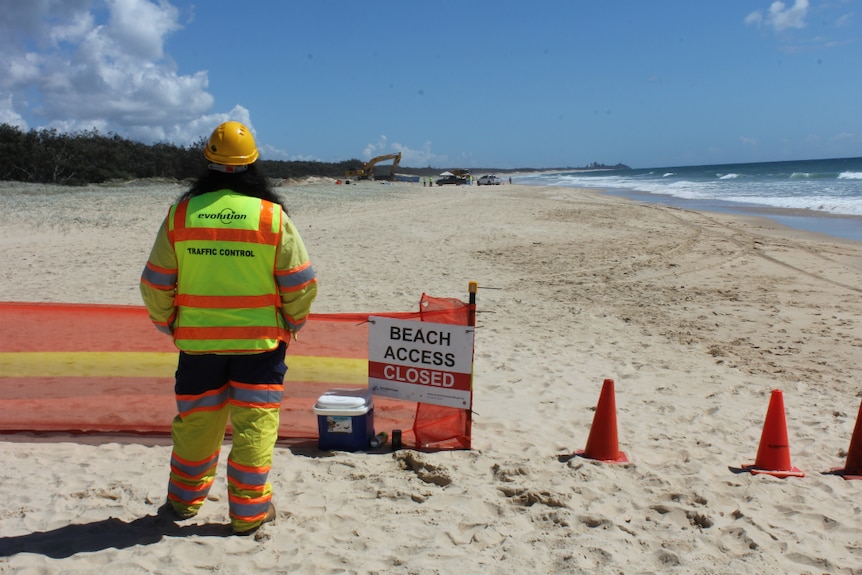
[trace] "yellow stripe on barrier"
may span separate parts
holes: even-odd
[[[77,377],[156,377],[173,378],[177,364],[177,352],[0,352],[0,378]],[[289,369],[286,381],[329,382],[356,385],[366,384],[368,375],[367,360],[360,359],[308,356],[288,356],[287,361]]]
[[[323,356],[289,356],[286,362],[289,366],[286,381],[304,381],[318,383],[339,383],[355,385],[366,385],[368,381],[368,359],[327,357]]]

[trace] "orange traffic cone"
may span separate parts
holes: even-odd
[[[862,405],[861,403],[850,444],[844,468],[838,468],[833,470],[833,472],[840,475],[846,480],[862,480]]]
[[[744,465],[743,469],[747,470],[754,474],[766,474],[782,478],[793,476],[798,477],[804,477],[804,472],[792,466],[790,456],[782,390],[773,390],[770,401],[763,429],[755,463],[751,465]]]
[[[605,379],[585,449],[576,452],[576,455],[609,463],[628,463],[625,453],[619,451],[617,431],[616,412],[613,379]]]

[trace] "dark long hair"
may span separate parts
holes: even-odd
[[[193,197],[211,192],[228,189],[240,194],[265,200],[279,204],[287,214],[287,209],[282,199],[272,188],[270,182],[256,161],[244,171],[235,173],[226,173],[206,168],[188,191],[177,200],[182,201]]]

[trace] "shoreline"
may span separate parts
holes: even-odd
[[[634,190],[607,188],[593,188],[606,194],[644,202],[697,211],[732,214],[765,218],[789,228],[855,242],[862,242],[862,216],[824,212],[807,209],[784,208],[751,204],[744,204],[719,200],[693,200],[662,194]]]

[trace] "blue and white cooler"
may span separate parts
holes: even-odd
[[[337,388],[328,391],[319,397],[313,409],[318,418],[319,440],[319,449],[324,450],[359,451],[369,449],[371,439],[375,436],[373,417],[373,394],[368,388],[354,389],[345,389]]]

